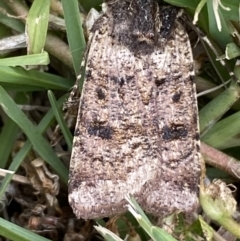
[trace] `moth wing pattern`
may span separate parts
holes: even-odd
[[[86,67],[86,77],[80,102],[70,166],[69,197],[69,202],[78,218],[86,219],[103,217],[123,213],[126,209],[125,194],[132,194],[146,212],[159,216],[166,216],[176,211],[190,213],[198,207],[198,187],[200,174],[198,122],[196,93],[194,79],[193,62],[189,38],[184,28],[178,19],[174,21],[170,34],[165,42],[157,44],[152,36],[157,26],[153,29],[150,21],[148,29],[135,24],[134,10],[137,0],[115,1],[114,6],[108,3],[104,4],[103,13],[92,28],[92,37]],[[152,1],[140,0],[149,4],[146,9],[157,4]],[[121,16],[117,15],[116,9],[122,9]],[[129,9],[130,3],[133,11],[130,15]]]

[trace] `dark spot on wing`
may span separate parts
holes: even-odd
[[[173,102],[176,102],[174,103],[179,102],[180,98],[182,94],[182,93],[180,90],[179,92],[175,92],[173,96],[172,97]]]
[[[88,127],[88,134],[90,135],[97,136],[103,139],[112,139],[113,129],[109,126],[93,125],[95,126],[92,126]]]
[[[85,77],[88,78],[92,76],[92,71],[90,69],[85,72]]]
[[[118,76],[110,76],[110,80],[114,82],[114,84],[117,84],[118,82]]]
[[[197,114],[194,114],[193,117],[193,123],[196,124],[198,123],[198,118]]]
[[[96,90],[96,92],[99,100],[100,99],[102,99],[100,100],[105,99],[106,96],[105,95],[104,91],[101,87],[97,87]]]
[[[79,128],[75,128],[74,136],[80,136],[81,133]]]
[[[197,152],[200,152],[200,145],[198,143],[196,146]]]
[[[122,77],[115,76],[111,76],[110,79],[111,80],[115,83],[113,84],[119,84],[121,88],[125,83],[125,79]]]
[[[173,27],[175,23],[176,16],[178,11],[177,8],[167,7],[163,7],[160,13],[160,18],[162,22],[162,25],[160,29],[160,34],[162,38],[164,38],[168,39],[172,31]]]
[[[129,84],[132,80],[134,77],[133,75],[126,75],[126,83]]]
[[[200,137],[199,133],[196,133],[195,138],[197,140],[201,139],[200,138]]]
[[[169,141],[177,139],[181,139],[186,137],[188,133],[186,126],[177,124],[179,125],[172,124],[171,126],[166,126],[168,125],[163,126],[162,131],[162,139],[166,141]]]
[[[163,78],[159,79],[155,79],[155,83],[158,88],[160,85],[164,84],[164,83],[166,80],[166,78]]]

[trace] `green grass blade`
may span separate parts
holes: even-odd
[[[200,131],[203,137],[206,132],[221,118],[238,99],[239,98],[240,88],[237,83],[233,83],[230,87],[206,105],[199,111],[200,125]]]
[[[129,203],[128,208],[129,210],[136,219],[141,226],[148,234],[154,241],[159,241],[157,240],[166,241],[178,241],[175,239],[169,234],[164,230],[152,225],[151,223],[141,208],[133,197],[127,197],[126,199]]]
[[[240,133],[240,112],[238,112],[222,120],[217,123],[203,136],[202,141],[211,146],[218,149],[225,149],[233,146],[235,142],[236,147],[240,145],[239,138],[237,138],[234,143],[231,139],[234,137],[237,137]]]
[[[26,30],[28,41],[28,54],[34,54],[41,53],[43,50],[46,41],[46,37],[47,33],[49,16],[50,4],[51,0],[34,0],[31,7],[27,17],[26,24]]]
[[[85,45],[86,45],[81,22],[78,5],[78,1],[76,0],[62,0],[63,9],[64,13],[64,17],[66,24],[67,35],[69,44],[71,51],[73,62],[75,72],[76,76],[78,76],[80,72],[80,68],[82,59],[85,49]]]
[[[33,86],[37,86],[41,87],[45,89],[52,89],[63,90],[67,91],[73,86],[74,82],[59,76],[54,75],[37,71],[35,70],[30,70],[28,71],[23,69],[19,67],[17,68],[12,67],[0,66],[0,83],[17,84],[23,84]]]
[[[13,57],[8,58],[0,59],[0,65],[3,66],[18,66],[35,65],[48,65],[50,62],[49,57],[47,52],[42,52],[44,53],[36,54],[27,55],[23,56]]]
[[[111,241],[124,241],[121,238],[114,233],[109,230],[106,228],[99,226],[94,226],[97,231],[103,236],[104,240]]]
[[[31,231],[30,231],[10,222],[0,218],[0,235],[11,240],[16,241],[50,241],[50,240],[36,234]]]
[[[4,89],[0,86],[0,102],[2,107],[7,115],[18,124],[18,125],[23,131],[30,140],[36,152],[48,163],[52,166],[52,167],[58,174],[65,184],[67,184],[68,178],[68,171],[51,147],[50,143],[42,136],[36,126],[33,125],[26,116],[19,108],[14,102]]]
[[[1,131],[0,138],[0,144],[1,142],[0,149],[0,160],[1,160],[0,164],[0,168],[5,168],[7,162],[12,150],[12,148],[15,142],[16,138],[19,133],[19,128],[14,121],[13,121],[9,118],[8,117],[5,121],[5,125],[3,127]]]
[[[12,161],[8,169],[10,171],[16,172],[21,164],[24,160],[31,149],[32,147],[31,141],[27,140],[24,145],[20,150],[15,156]],[[40,133],[43,133],[47,128],[52,121],[54,117],[53,111],[51,108],[43,118],[37,127]],[[13,174],[7,174],[3,179],[1,182],[0,191],[0,199],[4,194],[10,181]],[[60,108],[63,104],[66,98],[66,96],[62,96],[57,102],[57,107]]]
[[[58,107],[57,106],[56,100],[52,92],[50,91],[48,91],[48,97],[51,105],[54,112],[55,117],[59,125],[63,135],[65,139],[70,150],[72,150],[72,147],[73,137],[63,118],[63,116]]]
[[[213,2],[211,1],[207,1],[208,12],[209,24],[209,30],[212,37],[214,37],[215,41],[217,41],[219,45],[220,44],[223,49],[225,49],[225,46],[229,43],[233,41],[229,32],[228,25],[228,20],[226,20],[223,16],[222,12],[225,11],[220,8],[218,10],[218,15],[220,19],[221,29],[221,30],[218,28],[217,21],[216,22],[217,15],[214,11],[213,6]]]

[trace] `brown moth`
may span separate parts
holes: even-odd
[[[146,212],[163,217],[178,211],[189,214],[198,208],[198,188],[201,169],[200,165],[198,117],[192,53],[188,36],[180,20],[177,16],[178,9],[164,5],[152,0],[112,0],[105,2],[102,6],[103,12],[91,28],[86,67],[86,75],[82,94],[80,102],[70,166],[69,201],[77,217],[85,219],[105,217],[126,212],[126,194],[132,194]]]

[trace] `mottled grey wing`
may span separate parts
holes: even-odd
[[[195,86],[193,80],[193,63],[188,36],[183,28],[178,22],[174,25],[171,36],[164,46],[139,43],[147,48],[142,52],[138,49],[130,48],[117,40],[117,36],[113,34],[116,26],[108,16],[104,14],[102,28],[97,26],[89,50],[86,68],[86,76],[79,111],[70,166],[69,201],[77,217],[86,219],[103,217],[124,212],[126,208],[125,194],[133,194],[144,210],[158,216],[165,216],[175,211],[182,211],[188,213],[195,209],[198,203],[197,198],[200,171],[198,141],[198,124]]]

